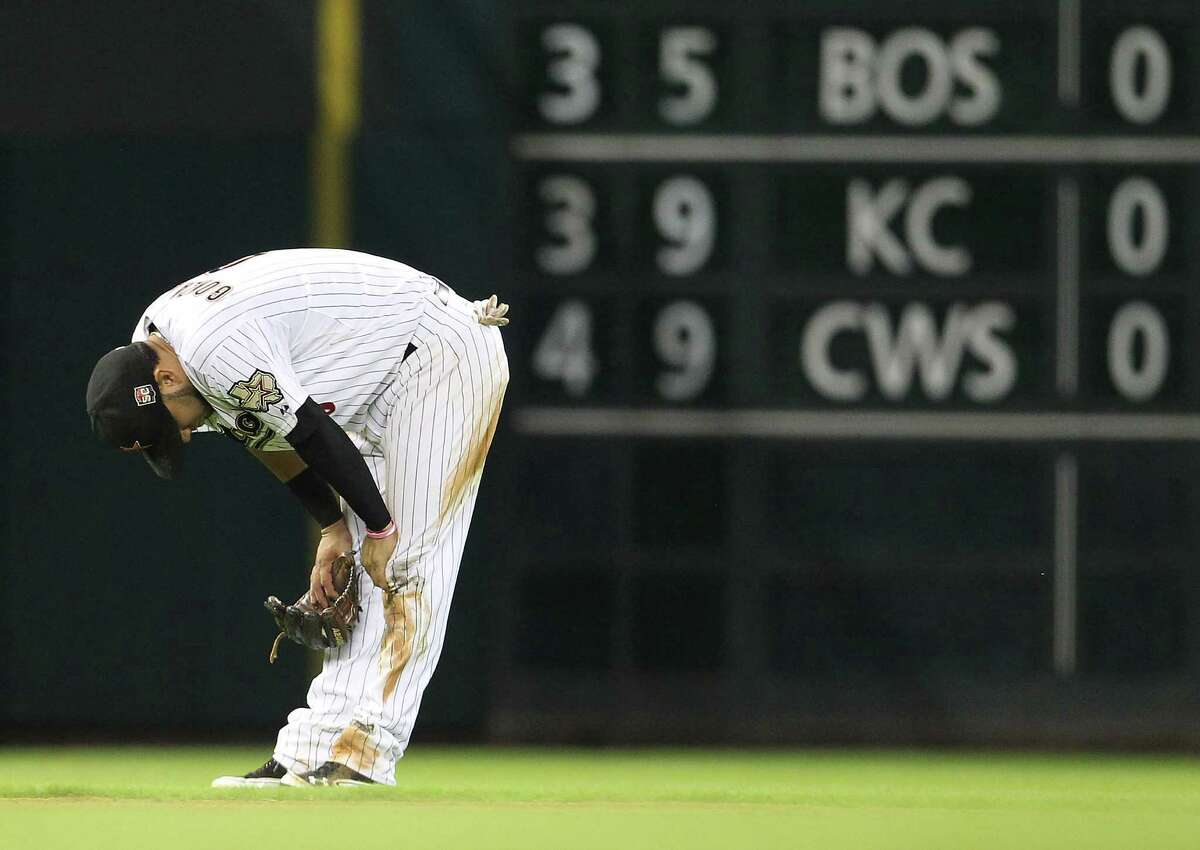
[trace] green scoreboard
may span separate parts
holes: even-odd
[[[511,420],[521,467],[528,471],[505,594],[497,723],[501,729],[721,735],[750,738],[879,735],[1018,739],[1032,735],[1021,709],[1040,710],[1049,687],[1079,694],[1118,675],[1141,683],[1084,731],[1070,724],[1070,699],[1049,710],[1040,734],[1104,736],[1153,693],[1168,720],[1180,706],[1160,694],[1197,667],[1199,588],[1193,565],[1200,520],[1200,344],[1200,4],[1085,0],[987,2],[587,2],[522,0],[509,9],[507,66],[512,78],[513,310]],[[941,694],[984,693],[987,710],[922,714],[930,680],[945,684]]]

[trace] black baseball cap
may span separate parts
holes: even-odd
[[[86,403],[93,430],[102,442],[126,452],[139,452],[159,477],[172,480],[181,474],[183,462],[183,445],[179,426],[164,404],[153,373],[157,359],[154,352],[146,343],[136,342],[116,349],[103,356],[95,366],[87,387]]]

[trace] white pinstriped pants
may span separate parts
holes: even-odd
[[[310,770],[329,760],[340,762],[380,783],[395,784],[395,765],[408,745],[423,693],[432,676],[442,650],[453,592],[486,456],[493,437],[509,375],[499,328],[479,325],[469,302],[443,287],[442,298],[432,293],[412,341],[417,348],[402,364],[391,387],[375,407],[387,416],[372,417],[373,435],[383,454],[365,457],[398,526],[399,538],[390,573],[399,582],[406,574],[409,583],[399,593],[384,593],[363,573],[360,578],[361,617],[348,645],[326,652],[322,671],[310,684],[306,707],[293,710],[278,736],[274,757],[293,772]],[[360,546],[365,527],[348,509],[345,514],[356,544]]]

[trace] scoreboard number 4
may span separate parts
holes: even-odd
[[[597,370],[597,362],[592,352],[592,311],[590,306],[581,300],[574,299],[565,302],[555,311],[533,353],[531,364],[534,374],[545,380],[561,382],[566,393],[573,398],[579,398],[587,394]]]

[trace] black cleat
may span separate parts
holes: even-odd
[[[290,773],[283,779],[284,784],[300,786],[306,785],[319,786],[362,786],[376,783],[368,777],[359,773],[344,765],[331,761],[327,761],[318,768],[298,776]]]
[[[211,787],[216,788],[263,787],[274,787],[279,786],[287,770],[272,757],[259,768],[240,777],[236,776],[220,776],[212,782]]]

